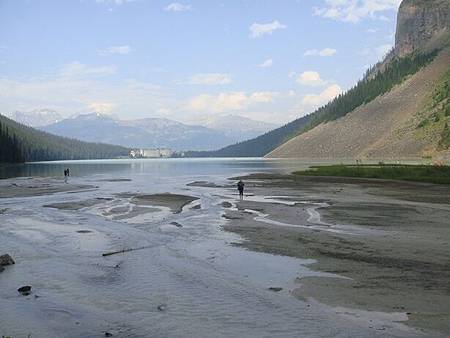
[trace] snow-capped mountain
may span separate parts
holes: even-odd
[[[152,148],[159,147],[168,147],[176,151],[187,150],[208,150],[217,149],[235,142],[235,140],[229,137],[220,131],[200,126],[194,126],[188,125],[167,119],[157,118],[151,118],[135,120],[119,120],[107,115],[92,113],[73,116],[56,123],[40,128],[44,131],[58,135],[74,138],[85,141],[107,143],[120,145],[128,147]]]
[[[15,121],[31,127],[40,127],[59,122],[63,119],[61,115],[55,111],[50,109],[35,109],[27,112],[21,111],[16,111],[3,114],[6,116],[14,120]]]
[[[55,111],[47,109],[40,109],[26,112],[16,111],[5,115],[20,123],[37,128],[56,135],[74,138],[85,141],[107,143],[131,147],[147,148],[168,147],[178,151],[189,150],[213,150],[263,134],[277,126],[267,123],[253,120],[239,116],[232,115],[210,118],[198,121],[200,125],[191,125],[164,118],[148,118],[132,120],[121,120],[115,116],[98,113],[80,114],[64,118]]]
[[[229,137],[236,140],[236,142],[256,137],[280,126],[279,125],[250,119],[242,116],[234,115],[227,115],[223,116],[211,116],[199,120],[198,124],[202,125],[208,128],[220,131]]]

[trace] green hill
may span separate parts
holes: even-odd
[[[12,162],[63,160],[100,159],[111,158],[128,155],[128,149],[123,147],[105,144],[83,142],[73,139],[61,137],[46,133],[18,123],[0,114],[0,162]]]

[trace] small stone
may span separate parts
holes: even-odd
[[[227,208],[231,208],[232,206],[233,205],[229,202],[225,201],[221,203],[222,207]]]
[[[12,258],[9,254],[5,254],[0,256],[0,266],[4,266],[11,265],[15,264],[14,260]]]
[[[269,290],[275,292],[279,292],[283,290],[281,287],[269,287]]]
[[[30,295],[31,291],[31,286],[23,286],[18,289],[18,292],[25,296]]]
[[[167,307],[167,305],[165,304],[160,304],[162,305],[158,305],[157,309],[162,312],[165,311],[166,311]]]
[[[179,223],[174,221],[175,222],[171,222],[170,224],[180,228],[184,227],[182,225],[182,224]]]
[[[104,333],[105,337],[112,337],[113,335],[113,334],[109,332],[106,332]]]

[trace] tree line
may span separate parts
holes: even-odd
[[[409,76],[415,73],[423,67],[432,62],[439,52],[439,49],[426,54],[414,54],[400,58],[398,57],[393,57],[384,69],[376,70],[376,68],[369,69],[364,77],[355,86],[320,108],[310,114],[295,120],[281,127],[253,139],[234,144],[216,151],[191,152],[187,152],[185,156],[200,157],[260,157],[265,155],[290,139],[307,131],[312,129],[320,124],[338,119],[344,116],[360,106],[369,103],[377,97],[388,92],[395,86],[401,83]]]
[[[14,163],[28,161],[72,160],[95,159],[105,159],[128,155],[128,149],[124,147],[98,143],[90,143],[68,138],[53,135],[18,123],[0,114],[0,162],[7,162]]]

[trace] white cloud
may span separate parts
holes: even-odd
[[[192,6],[183,4],[176,2],[170,4],[163,9],[166,11],[179,12],[190,11],[191,9],[191,7]]]
[[[376,56],[377,54],[378,59],[382,59],[384,57],[390,52],[393,47],[393,45],[391,44],[386,44],[379,46],[375,48]]]
[[[266,34],[272,34],[275,30],[284,29],[288,26],[281,24],[278,20],[274,20],[274,21],[265,24],[253,23],[250,27],[250,37],[255,38],[261,37],[262,36]]]
[[[381,14],[382,13],[388,11],[396,11],[398,8],[402,0],[325,0],[325,7],[315,7],[313,13],[318,16],[335,20],[355,23],[367,17],[379,19],[383,20],[387,17]]]
[[[333,84],[325,89],[325,90],[318,94],[309,94],[305,95],[302,99],[301,104],[306,107],[310,107],[314,109],[319,107],[327,103],[331,100],[338,96],[342,91],[341,87],[337,84]]]
[[[86,65],[81,63],[77,61],[75,61],[62,66],[59,70],[59,75],[63,77],[77,78],[88,77],[102,77],[112,75],[116,73],[116,68],[113,66],[101,66],[95,67]]]
[[[185,81],[178,82],[181,83],[185,83],[195,85],[223,85],[228,84],[232,82],[231,78],[228,74],[220,73],[200,73],[192,76],[188,79]]]
[[[115,73],[116,69],[108,66],[94,67],[77,62],[73,62],[56,69],[54,72],[42,76],[25,79],[12,79],[0,76],[0,111],[4,112],[18,110],[26,111],[41,107],[50,107],[66,116],[79,112],[90,112],[94,111],[108,113],[120,113],[126,115],[132,115],[139,111],[144,112],[157,111],[168,106],[167,97],[162,88],[151,83],[138,81],[131,79],[114,82],[109,81],[105,76]]]
[[[268,59],[266,60],[257,66],[263,68],[268,68],[272,66],[273,65],[273,61],[272,59]]]
[[[131,2],[136,1],[134,0],[96,0],[97,3],[111,4],[116,5],[120,5]]]
[[[105,113],[107,114],[112,112],[114,107],[114,104],[110,102],[93,102],[89,104],[88,103],[89,108],[94,112],[101,113]]]
[[[129,54],[132,50],[133,49],[129,46],[127,45],[123,45],[121,46],[111,46],[105,49],[99,50],[98,49],[98,54],[103,56],[111,54],[122,54],[120,55]]]
[[[334,56],[337,52],[337,50],[335,49],[329,48],[325,48],[321,50],[314,49],[308,50],[304,53],[304,56],[316,56],[327,57]]]
[[[216,95],[204,94],[199,95],[192,98],[188,101],[188,106],[191,111],[196,112],[222,113],[242,110],[252,105],[264,103],[271,103],[274,99],[275,93],[271,92],[256,92],[249,94],[242,92],[232,92],[230,93],[221,93]]]
[[[319,73],[315,71],[305,71],[299,75],[296,81],[298,83],[307,86],[318,86],[322,85],[326,83],[324,80],[322,80]]]

